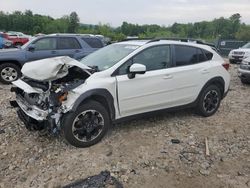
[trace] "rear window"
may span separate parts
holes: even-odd
[[[82,40],[86,42],[91,48],[102,48],[103,47],[103,43],[97,38],[82,38]]]
[[[80,49],[81,47],[76,38],[70,37],[66,37],[64,38],[58,38],[58,49]]]

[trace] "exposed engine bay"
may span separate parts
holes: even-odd
[[[27,129],[32,130],[40,130],[47,129],[51,132],[55,134],[60,130],[60,124],[62,113],[62,103],[67,100],[68,93],[86,82],[84,81],[92,74],[84,68],[77,66],[79,62],[68,57],[61,57],[57,58],[47,59],[51,67],[47,70],[39,70],[47,72],[48,78],[43,81],[39,77],[35,79],[32,70],[30,75],[22,69],[23,77],[13,83],[14,87],[11,88],[11,91],[16,93],[16,100],[10,102],[12,106],[18,108],[17,112],[20,118],[24,123]],[[37,62],[33,62],[25,66],[35,66],[37,71],[37,65],[40,66],[38,60]],[[49,74],[50,69],[57,70],[57,74]],[[40,71],[37,75],[40,73],[42,78],[45,76]],[[43,67],[46,67],[46,62],[43,61]],[[54,62],[54,67],[51,66]],[[52,60],[56,59],[56,61]],[[30,67],[26,68],[26,70]]]

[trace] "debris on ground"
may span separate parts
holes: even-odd
[[[112,188],[123,188],[123,186],[115,177],[111,176],[109,171],[102,171],[100,174],[93,176],[87,178],[82,180],[78,180],[75,182],[65,186],[62,187],[64,188],[107,188],[105,187]]]
[[[178,139],[171,139],[171,142],[174,144],[179,144],[180,142],[180,140]]]
[[[208,144],[208,140],[209,139],[205,138],[205,150],[206,156],[210,156],[209,148]]]

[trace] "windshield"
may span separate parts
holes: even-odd
[[[34,40],[38,39],[36,38],[30,40],[28,40],[30,41],[21,46],[21,49],[24,49],[32,43],[34,42]]]
[[[111,67],[138,48],[140,46],[135,45],[121,44],[112,44],[97,51],[87,56],[81,60],[81,64],[82,63],[92,68],[94,68],[98,70],[98,71],[102,71],[107,69]]]
[[[248,44],[246,44],[241,48],[250,48],[250,43],[246,43]]]

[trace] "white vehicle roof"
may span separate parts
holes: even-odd
[[[198,44],[194,41],[193,43],[193,41],[187,42],[183,42],[175,40],[168,40],[161,39],[153,41],[149,40],[130,40],[118,43],[121,44],[132,45],[143,46],[147,44],[149,45],[162,44],[174,44],[185,45],[192,46],[205,49],[210,51],[212,50],[211,46],[209,46],[205,44]]]

